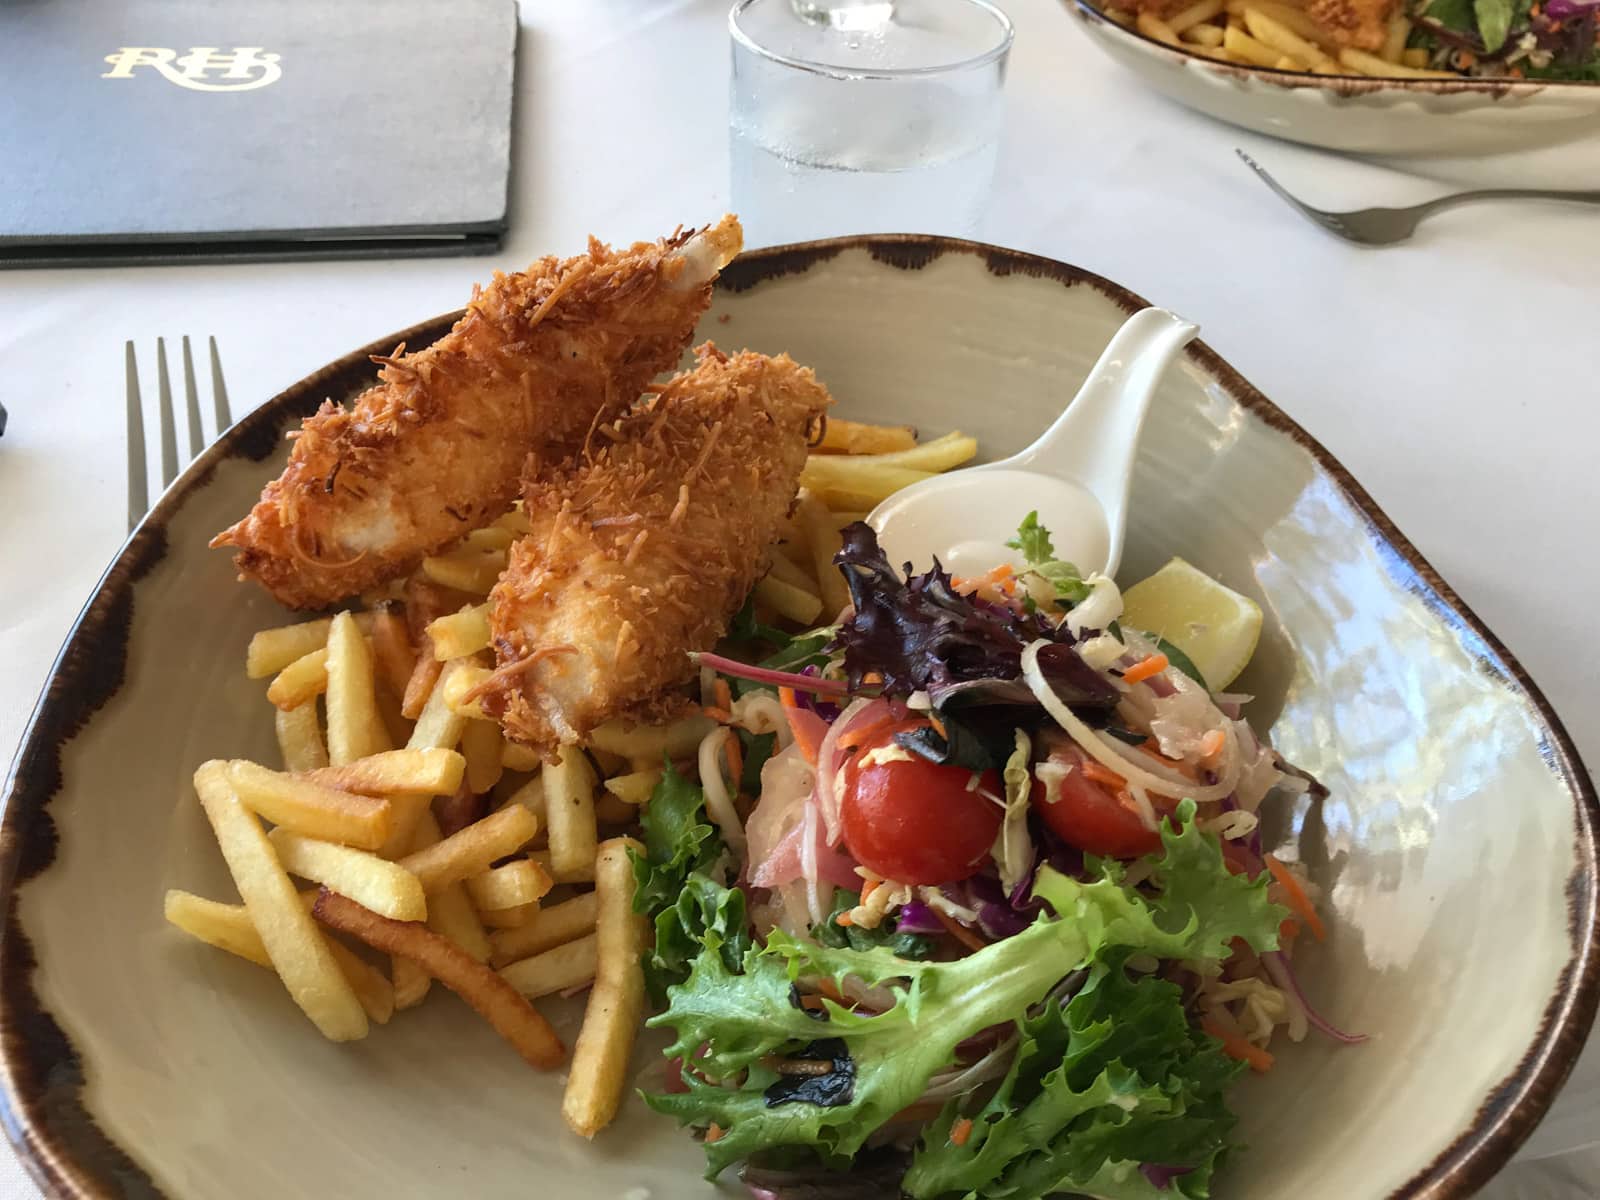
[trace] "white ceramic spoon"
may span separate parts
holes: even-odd
[[[892,564],[926,571],[935,557],[954,574],[980,574],[1003,562],[1022,568],[1022,556],[1005,545],[1027,513],[1037,509],[1039,522],[1050,531],[1056,558],[1074,563],[1085,577],[1096,570],[1114,576],[1122,552],[1128,490],[1139,434],[1156,385],[1178,352],[1198,333],[1198,327],[1165,310],[1150,307],[1133,315],[1115,334],[1071,403],[1040,438],[1010,459],[932,477],[900,491],[877,506],[867,518]]]

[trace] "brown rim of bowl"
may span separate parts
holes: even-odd
[[[43,1007],[33,987],[33,949],[17,918],[17,887],[52,863],[58,842],[47,807],[60,785],[59,752],[121,685],[134,584],[166,553],[165,525],[227,458],[262,460],[278,447],[289,422],[314,410],[335,382],[349,388],[370,383],[370,355],[388,353],[399,341],[420,347],[439,337],[460,315],[460,310],[418,324],[330,363],[246,415],[191,463],[118,552],[68,634],[28,725],[6,781],[5,809],[0,819],[0,886],[7,918],[0,940],[0,1072],[5,1077],[0,1119],[22,1162],[46,1194],[73,1198],[164,1195],[152,1177],[99,1127],[85,1103],[83,1065],[64,1030]],[[1529,1048],[1514,1070],[1492,1091],[1466,1130],[1386,1200],[1465,1200],[1500,1169],[1543,1117],[1581,1051],[1600,1000],[1600,871],[1595,858],[1600,802],[1567,732],[1526,671],[1439,575],[1337,459],[1201,341],[1185,348],[1188,361],[1211,376],[1238,403],[1303,447],[1427,589],[1423,597],[1443,619],[1485,648],[1479,656],[1523,691],[1544,722],[1550,743],[1546,758],[1573,794],[1577,852],[1567,887],[1572,952]],[[958,239],[904,234],[842,237],[746,252],[726,269],[717,287],[737,293],[860,248],[895,269],[918,270],[947,253],[972,255],[997,277],[1017,273],[1093,288],[1127,313],[1148,306],[1138,295],[1090,272],[1044,257]]]
[[[1481,94],[1497,100],[1508,98],[1524,99],[1551,89],[1591,89],[1600,84],[1577,80],[1519,79],[1508,77],[1463,77],[1448,79],[1367,76],[1353,73],[1325,75],[1221,61],[1146,36],[1135,29],[1121,25],[1087,0],[1062,0],[1064,7],[1086,23],[1094,23],[1145,46],[1180,64],[1210,69],[1213,74],[1226,77],[1250,77],[1283,89],[1309,89],[1334,93],[1345,99],[1388,91],[1417,92],[1439,95]]]

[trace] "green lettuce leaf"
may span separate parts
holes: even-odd
[[[1028,513],[1018,529],[1017,537],[1007,541],[1007,546],[1020,551],[1028,564],[1030,571],[1049,583],[1055,591],[1058,605],[1069,608],[1081,602],[1090,594],[1090,588],[1075,565],[1056,558],[1049,531],[1039,523],[1035,511]]]
[[[1473,6],[1480,37],[1487,53],[1495,53],[1504,45],[1516,14],[1516,0],[1474,0]]]
[[[1092,863],[1087,883],[1040,868],[1033,889],[1057,915],[1041,917],[1021,933],[953,962],[909,962],[883,947],[862,949],[822,946],[773,931],[764,947],[749,946],[736,968],[724,953],[724,935],[708,927],[687,980],[669,990],[667,1010],[649,1023],[673,1029],[675,1040],[665,1053],[692,1060],[698,1073],[686,1073],[687,1093],[646,1096],[647,1104],[690,1126],[719,1125],[724,1135],[706,1145],[709,1176],[761,1149],[789,1146],[811,1146],[828,1162],[844,1164],[885,1121],[918,1098],[933,1074],[951,1063],[958,1043],[992,1025],[1020,1019],[1066,975],[1092,964],[1108,946],[1194,962],[1220,961],[1236,936],[1260,950],[1274,948],[1282,911],[1265,899],[1265,879],[1252,882],[1228,875],[1214,838],[1194,826],[1195,805],[1186,801],[1178,810],[1180,829],[1163,831],[1164,854],[1156,865],[1159,892],[1150,899],[1120,883],[1124,868],[1110,859]],[[827,1056],[849,1062],[851,1076],[829,1105],[772,1098],[766,1093],[784,1077],[773,1069],[773,1058],[798,1053],[821,1039],[839,1043]],[[893,1004],[878,1014],[858,1013],[826,1000],[820,1016],[799,1006],[795,984],[802,979],[848,980],[879,989]],[[1115,1023],[1102,1036],[1177,1038],[1175,1029],[1136,1025],[1130,1034]]]
[[[830,948],[848,948],[861,951],[883,946],[899,957],[914,961],[922,961],[929,957],[937,945],[932,939],[918,934],[897,932],[893,917],[886,918],[875,928],[869,929],[858,925],[842,926],[836,922],[840,914],[854,908],[860,903],[859,892],[836,887],[831,909],[821,924],[813,929],[812,934],[819,943]]]
[[[960,1147],[949,1139],[955,1121],[963,1118],[957,1100],[924,1133],[902,1189],[919,1200],[952,1194],[1031,1200],[1062,1191],[1109,1197],[1207,1197],[1211,1173],[1227,1146],[1236,1119],[1225,1107],[1224,1091],[1243,1067],[1187,1022],[1181,989],[1152,975],[1128,973],[1126,948],[1112,948],[1096,962],[1086,983],[1065,1006],[1049,1005],[1019,1021],[1018,1053],[998,1091],[970,1117],[972,1128]],[[1136,1169],[1143,1161],[1190,1168],[1165,1191],[1156,1188]]]
[[[669,761],[640,818],[645,852],[629,851],[635,879],[634,910],[653,918],[656,944],[643,960],[647,988],[658,1004],[665,1001],[667,987],[687,977],[691,963],[703,952],[707,931],[714,931],[735,964],[749,942],[743,894],[722,887],[717,867],[724,859],[724,845],[715,827],[707,821],[702,790],[675,770]]]

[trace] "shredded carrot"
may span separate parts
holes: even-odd
[[[741,745],[737,733],[730,730],[729,735],[725,740],[725,749],[731,782],[736,789],[739,785],[743,774],[743,762]]]
[[[1265,1050],[1251,1043],[1239,1035],[1228,1032],[1208,1016],[1201,1021],[1201,1027],[1206,1033],[1222,1042],[1223,1051],[1231,1057],[1247,1063],[1257,1072],[1264,1072],[1271,1068],[1274,1062],[1273,1056]]]
[[[1281,886],[1291,907],[1302,919],[1318,942],[1325,940],[1326,932],[1323,922],[1297,879],[1274,855],[1266,854],[1264,860],[1273,877]]]
[[[1194,765],[1179,759],[1173,759],[1161,753],[1158,742],[1153,737],[1148,739],[1136,748],[1147,754],[1163,765],[1177,771],[1191,781],[1197,781],[1197,774]]]
[[[835,923],[842,927],[848,927],[854,924],[850,911],[846,910],[839,913],[835,919]]]
[[[1124,682],[1135,685],[1168,669],[1170,663],[1165,653],[1157,653],[1149,656],[1125,670],[1122,677]]]
[[[1280,948],[1297,937],[1301,929],[1300,923],[1293,918],[1286,918],[1280,922],[1279,934]]]
[[[939,1101],[918,1101],[895,1114],[891,1121],[898,1122],[921,1121],[929,1120],[939,1115],[943,1108],[943,1103]]]
[[[1094,759],[1085,759],[1080,768],[1085,778],[1091,782],[1098,783],[1114,790],[1125,788],[1127,784],[1126,779]]]
[[[719,1140],[724,1136],[726,1131],[717,1122],[712,1122],[707,1129],[704,1141],[709,1144],[714,1143]]]
[[[863,684],[877,684],[883,682],[883,677],[881,673],[876,671],[869,671],[863,674],[862,680]]]
[[[794,688],[784,686],[778,689],[780,701],[790,725],[792,732],[804,758],[813,767],[817,765],[820,741],[812,738],[813,728],[805,722],[795,719],[795,714],[800,711]]]
[[[719,677],[715,682],[715,696],[718,706],[725,710],[731,711],[732,701],[730,688],[726,680]]]
[[[959,1147],[964,1146],[970,1138],[973,1128],[973,1121],[968,1118],[962,1118],[953,1123],[949,1136],[949,1140],[952,1145]]]
[[[727,710],[713,706],[709,707],[702,707],[701,711],[704,715],[713,719],[720,723],[725,724],[731,721],[731,713]]]
[[[876,721],[863,725],[854,726],[843,733],[837,741],[838,747],[842,750],[854,749],[864,744],[884,729],[896,723],[894,717],[884,717]]]
[[[863,884],[860,893],[860,903],[865,904],[869,898],[880,885],[882,881],[874,880],[866,880]]]
[[[971,950],[976,951],[984,949],[987,944],[970,930],[944,913],[933,907],[932,912],[949,933],[953,937]]]
[[[1205,734],[1201,740],[1200,750],[1204,759],[1213,760],[1221,753],[1226,743],[1225,735],[1221,729],[1213,729]]]
[[[948,734],[947,729],[943,722],[938,716],[930,715],[929,722],[934,731],[942,738],[948,739]]]

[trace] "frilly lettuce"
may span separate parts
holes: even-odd
[[[750,946],[734,963],[723,931],[709,926],[686,981],[668,990],[669,1008],[649,1023],[671,1028],[677,1036],[665,1053],[685,1060],[687,1093],[646,1096],[651,1107],[697,1128],[720,1127],[721,1136],[706,1144],[709,1177],[757,1151],[777,1147],[811,1146],[827,1161],[843,1167],[876,1128],[919,1098],[932,1075],[953,1062],[957,1044],[992,1025],[1017,1021],[1035,1044],[1077,1044],[1085,1067],[1064,1072],[1060,1084],[1011,1082],[1027,1108],[1045,1095],[1052,1138],[1073,1143],[1070,1153],[1051,1151],[1074,1171],[1110,1169],[1135,1152],[1145,1161],[1165,1161],[1129,1146],[1143,1136],[1125,1122],[1111,1122],[1078,1148],[1068,1110],[1160,1114],[1154,1086],[1169,1110],[1189,1100],[1169,1092],[1169,1076],[1148,1079],[1130,1056],[1156,1056],[1162,1063],[1197,1058],[1206,1043],[1190,1030],[1179,1008],[1159,1020],[1125,1021],[1111,1000],[1121,988],[1145,989],[1136,996],[1147,1009],[1172,1008],[1160,980],[1130,981],[1123,976],[1121,950],[1205,964],[1222,960],[1236,936],[1260,951],[1275,948],[1282,911],[1265,898],[1265,880],[1249,881],[1227,873],[1216,840],[1195,828],[1193,802],[1183,803],[1177,830],[1164,828],[1154,896],[1122,886],[1123,866],[1110,860],[1090,860],[1087,883],[1041,867],[1033,891],[1054,910],[1024,931],[955,962],[911,962],[883,949],[829,948],[773,930],[764,947]],[[783,1098],[773,1061],[824,1040],[841,1042],[852,1076],[825,1104]],[[893,1003],[883,1012],[855,1011],[826,999],[819,1014],[798,1006],[797,982],[823,980],[873,987]],[[1035,1019],[1027,1015],[1065,976],[1086,966],[1092,971],[1085,1001],[1059,1030],[1049,1009]],[[1017,1162],[1013,1194],[1034,1195],[1027,1140],[1006,1131],[1028,1123],[1001,1128],[991,1157]],[[941,1182],[951,1167],[921,1167],[928,1197],[965,1186]],[[1019,1073],[1039,1056],[1019,1056]],[[1209,1097],[1226,1079],[1195,1092]],[[1220,1133],[1209,1145],[1211,1158],[1221,1147]]]

